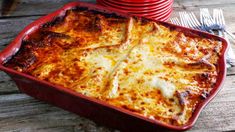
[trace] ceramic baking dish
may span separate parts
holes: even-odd
[[[54,85],[48,82],[40,80],[32,76],[22,73],[18,72],[14,70],[3,66],[3,63],[18,51],[21,45],[23,39],[27,38],[30,34],[36,31],[41,25],[54,20],[65,14],[66,10],[77,7],[77,6],[108,13],[114,13],[118,15],[126,17],[130,16],[118,10],[114,9],[91,4],[79,2],[73,2],[66,5],[60,9],[37,20],[27,26],[0,54],[0,70],[5,71],[13,79],[20,90],[21,91],[35,98],[49,103],[82,116],[89,118],[98,123],[100,123],[110,127],[115,128],[126,131],[156,131],[164,129],[185,130],[191,128],[195,123],[199,115],[202,110],[206,105],[218,92],[221,88],[222,84],[225,81],[226,71],[224,55],[227,48],[227,44],[225,40],[221,38],[207,33],[178,26],[170,24],[171,23],[159,22],[166,26],[177,30],[183,32],[188,35],[197,35],[202,36],[206,38],[218,40],[222,41],[222,53],[218,63],[220,72],[214,89],[211,92],[208,98],[206,98],[203,102],[199,104],[188,123],[182,126],[176,126],[165,124],[155,120],[151,120],[122,108],[120,108],[110,105],[103,101],[88,97],[78,93],[66,88],[60,86]]]

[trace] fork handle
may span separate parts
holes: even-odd
[[[225,31],[233,40],[234,42],[235,40],[235,35],[232,34],[232,33],[225,29]]]

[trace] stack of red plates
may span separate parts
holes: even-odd
[[[154,19],[156,20],[167,21],[170,16],[171,15],[173,2],[175,0],[97,0],[97,3],[101,5],[118,9],[122,11],[140,16],[141,16]]]

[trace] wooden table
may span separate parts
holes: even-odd
[[[4,73],[0,71],[0,131],[23,131],[21,132],[30,131],[53,131],[58,132],[79,131],[113,131],[115,130],[96,124],[89,120],[45,103],[34,99],[20,92],[10,78]],[[235,131],[235,67],[228,69],[227,77],[223,88],[211,103],[204,109],[195,125],[190,131]],[[0,51],[6,47],[13,38],[27,25],[39,17],[55,10],[72,0],[53,0],[55,1],[47,0],[19,0],[16,10],[6,17],[0,16]],[[186,10],[188,11],[192,11],[198,14],[200,7],[217,8],[221,8],[223,9],[228,28],[230,31],[235,32],[235,0],[218,0],[214,1],[204,0],[175,0],[174,5],[174,12],[171,16],[178,16],[178,12]],[[95,3],[95,0],[86,0],[86,1]],[[233,50],[234,49],[234,42],[233,45]]]

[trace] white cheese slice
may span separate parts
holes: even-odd
[[[176,89],[175,85],[169,82],[164,80],[157,77],[153,77],[151,82],[151,86],[156,88],[160,90],[163,96],[167,98],[172,98],[174,93]]]
[[[115,75],[113,79],[109,81],[111,82],[110,83],[108,87],[109,87],[109,91],[108,89],[107,93],[108,91],[107,95],[108,93],[107,97],[110,98],[114,98],[118,96],[118,85],[119,87],[118,81],[119,83],[118,79],[118,75]]]

